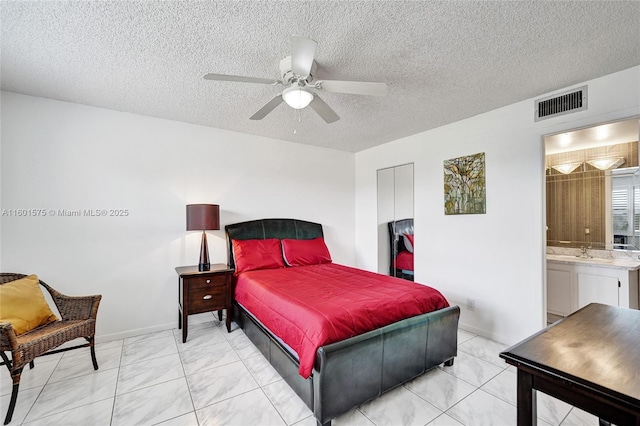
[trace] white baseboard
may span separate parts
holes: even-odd
[[[510,340],[505,337],[488,331],[483,329],[478,328],[470,324],[462,322],[459,322],[459,328],[482,337],[492,340],[499,343],[505,344],[510,346],[516,342],[512,343],[511,344]]]
[[[101,343],[133,337],[146,334],[167,330],[171,330],[176,328],[176,322],[172,323],[169,323],[143,328],[136,329],[115,333],[99,335],[96,335],[96,343]]]

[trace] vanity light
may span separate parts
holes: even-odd
[[[567,133],[563,133],[565,134],[560,135],[560,146],[568,146],[571,142],[571,136]]]
[[[569,174],[573,172],[576,169],[584,163],[578,162],[576,163],[568,163],[550,166],[554,169],[559,172],[563,174]]]
[[[610,133],[610,125],[603,125],[596,127],[595,131],[596,133],[596,138],[599,140],[604,140],[608,138]]]
[[[312,93],[308,90],[302,87],[298,86],[292,86],[282,91],[282,96],[285,102],[291,107],[295,109],[301,109],[307,107],[314,97]]]
[[[616,157],[618,158],[605,158],[590,160],[587,161],[587,163],[596,168],[600,170],[604,171],[619,167],[621,165],[625,162],[625,158]]]

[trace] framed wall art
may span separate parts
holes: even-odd
[[[486,214],[485,162],[485,152],[446,160],[444,162],[444,205],[445,215],[470,214]]]

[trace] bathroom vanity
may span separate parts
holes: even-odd
[[[634,309],[639,309],[639,280],[640,260],[635,260],[628,258],[587,258],[570,255],[547,254],[547,313],[564,317],[593,302]]]

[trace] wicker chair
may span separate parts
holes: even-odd
[[[101,299],[101,295],[81,297],[73,297],[60,294],[40,279],[40,284],[50,293],[63,320],[55,321],[20,335],[16,335],[10,323],[0,323],[0,355],[4,361],[1,365],[6,365],[14,382],[9,406],[4,422],[5,426],[10,422],[15,408],[21,374],[25,366],[29,364],[31,368],[35,367],[33,361],[36,357],[84,347],[90,347],[91,354],[94,370],[98,369],[94,345],[95,327],[98,308]],[[27,275],[8,273],[0,273],[0,285],[23,278]],[[79,338],[85,338],[88,343],[81,344],[76,346],[53,350],[64,343]],[[11,352],[11,360],[4,352]]]

